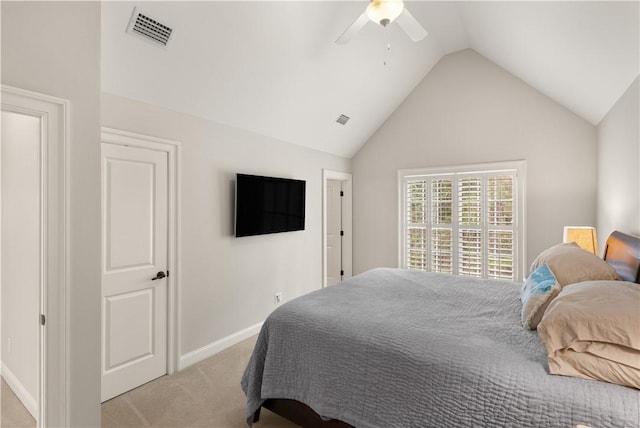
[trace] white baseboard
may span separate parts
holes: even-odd
[[[263,323],[261,322],[216,341],[195,350],[187,353],[180,356],[178,370],[181,370],[218,353],[246,339],[259,333]]]
[[[38,420],[38,402],[27,390],[22,383],[4,363],[0,363],[0,372],[4,380],[24,406],[36,421]]]

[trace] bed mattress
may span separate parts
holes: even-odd
[[[581,424],[595,428],[637,428],[640,424],[640,391],[604,382],[549,375],[545,351],[535,331],[524,330],[520,322],[520,284],[398,269],[373,269],[335,286],[316,291],[286,303],[272,313],[264,323],[242,381],[247,400],[247,421],[250,425],[255,411],[269,398],[287,398],[305,403],[323,417],[341,420],[357,427],[560,427],[567,428]]]

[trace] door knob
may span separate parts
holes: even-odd
[[[159,271],[154,278],[150,279],[152,280],[156,280],[161,279],[166,277],[165,273],[163,271]]]

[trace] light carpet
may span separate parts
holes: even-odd
[[[36,421],[26,409],[22,403],[2,378],[1,382],[0,397],[0,427],[5,428],[36,428]]]
[[[110,400],[102,404],[102,426],[106,428],[117,427],[185,427],[238,428],[247,426],[245,420],[246,400],[240,386],[240,380],[256,341],[256,337],[252,337],[229,348],[211,357],[170,376],[164,376]],[[268,411],[263,408],[259,423],[253,425],[257,428],[286,427],[296,427],[292,423]]]

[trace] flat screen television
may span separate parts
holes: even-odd
[[[298,180],[242,174],[237,174],[235,190],[235,236],[239,237],[302,230],[305,228],[305,193],[306,181]]]

